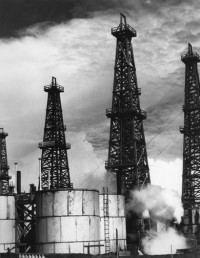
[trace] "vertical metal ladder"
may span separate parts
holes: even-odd
[[[105,243],[105,253],[109,253],[110,251],[110,247],[109,230],[109,206],[108,193],[108,189],[107,187],[103,187],[103,204],[104,220],[104,227]]]

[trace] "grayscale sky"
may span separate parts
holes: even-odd
[[[18,162],[18,169],[22,171],[23,181],[23,189],[27,190],[30,183],[38,184],[39,158],[41,153],[37,146],[43,137],[47,96],[42,86],[50,84],[52,75],[56,77],[59,84],[65,87],[65,91],[61,96],[65,124],[67,125],[66,140],[72,144],[72,149],[68,151],[68,155],[71,178],[75,187],[101,188],[108,180],[105,173],[104,163],[107,158],[110,120],[105,117],[105,109],[111,107],[116,40],[110,33],[111,28],[119,25],[120,11],[126,15],[127,21],[137,32],[137,37],[132,40],[137,73],[138,85],[142,89],[141,102],[141,108],[147,111],[148,117],[144,122],[145,133],[152,183],[176,189],[180,192],[181,186],[182,160],[182,136],[179,132],[179,126],[183,125],[183,116],[182,107],[184,100],[184,66],[180,58],[181,53],[186,50],[188,42],[192,44],[195,51],[200,52],[200,6],[199,1],[173,0],[48,0],[0,0],[0,126],[8,133],[7,142],[8,161],[10,166],[10,173],[15,184],[14,162]]]

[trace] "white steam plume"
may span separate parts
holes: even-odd
[[[150,231],[148,235],[143,240],[142,238],[142,243],[144,250],[145,253],[149,255],[154,255],[176,253],[177,248],[178,249],[183,249],[187,247],[186,240],[182,235],[178,234],[174,228],[169,228],[166,230],[164,230],[160,232]]]
[[[131,198],[127,206],[127,210],[130,211],[132,210],[139,214],[141,214],[145,217],[149,217],[149,213],[154,218],[162,222],[163,221],[175,219],[174,220],[180,223],[181,219],[182,214],[183,216],[183,210],[180,198],[177,192],[173,190],[165,189],[159,186],[151,185],[146,186],[148,187],[143,188],[140,190],[134,190],[132,193]]]
[[[150,230],[147,235],[142,241],[143,249],[145,253],[150,255],[176,253],[176,249],[182,249],[187,248],[186,239],[181,235],[173,228],[169,226],[172,221],[180,222],[183,215],[183,209],[180,197],[176,191],[162,188],[163,187],[153,185],[149,185],[141,189],[132,191],[130,200],[127,206],[127,212],[135,212],[139,215],[148,218],[148,217],[157,222],[157,231],[153,230]],[[162,230],[158,229],[161,224],[162,226]]]

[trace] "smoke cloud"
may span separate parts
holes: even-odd
[[[144,249],[144,252],[148,254],[149,255],[156,255],[163,254],[176,253],[177,248],[178,249],[182,249],[187,248],[186,239],[181,235],[177,233],[175,229],[171,228],[158,232],[152,231],[148,232],[148,236],[147,236],[142,240],[142,244]]]
[[[183,215],[183,209],[180,197],[176,191],[163,188],[159,186],[153,185],[149,185],[140,190],[136,190],[132,191],[130,200],[127,206],[127,212],[135,212],[139,215],[145,218],[150,218],[157,226],[146,233],[148,234],[142,240],[143,251],[147,254],[151,255],[162,254],[176,253],[176,249],[182,249],[187,248],[186,239],[180,234],[171,225],[175,222],[180,223]]]
[[[127,210],[129,211],[134,210],[136,213],[141,214],[145,217],[149,217],[150,216],[155,219],[159,221],[163,222],[167,220],[174,220],[180,224],[181,218],[183,214],[183,210],[180,198],[177,192],[173,190],[165,189],[159,186],[153,185],[148,185],[147,187],[143,188],[140,190],[136,190],[132,192],[130,201],[129,202],[127,206]]]

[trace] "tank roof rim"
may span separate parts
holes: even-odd
[[[68,188],[64,189],[53,189],[41,190],[37,191],[37,193],[50,192],[62,192],[67,191],[65,192],[76,191],[85,191],[94,192],[98,192],[100,191],[96,189],[80,188]]]

